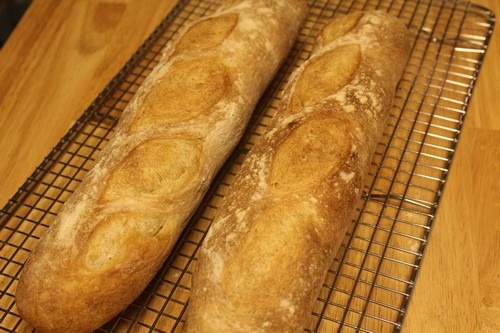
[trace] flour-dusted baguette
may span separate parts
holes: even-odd
[[[374,151],[388,117],[397,83],[400,79],[409,56],[410,45],[406,28],[397,18],[381,12],[354,13],[332,21],[321,31],[313,56],[293,74],[284,92],[282,105],[269,129],[250,151],[228,192],[200,250],[194,275],[186,322],[186,332],[303,332],[311,316],[311,312],[327,272],[335,257],[363,188],[363,183]]]
[[[88,332],[97,328],[117,314],[137,297],[157,272],[219,169],[239,140],[258,100],[288,53],[307,14],[306,0],[245,0],[232,2],[210,17],[201,19],[184,32],[177,43],[166,52],[163,59],[146,80],[124,113],[113,137],[79,187],[65,205],[26,263],[17,287],[16,300],[19,313],[41,332]]]

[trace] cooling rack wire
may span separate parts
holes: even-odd
[[[379,9],[396,15],[407,24],[414,40],[411,58],[397,91],[389,122],[374,157],[362,197],[340,250],[327,276],[313,312],[313,318],[306,332],[396,332],[400,331],[428,238],[440,200],[468,106],[494,26],[494,14],[487,9],[470,3],[442,0],[309,0],[311,12],[288,58],[259,104],[242,141],[222,170],[161,270],[140,297],[118,316],[96,332],[181,332],[190,292],[191,275],[197,252],[223,196],[245,155],[264,130],[277,109],[280,94],[292,70],[308,58],[314,38],[325,23],[336,15],[359,10]],[[18,316],[14,300],[16,284],[24,262],[63,204],[79,184],[100,151],[106,144],[120,115],[142,82],[160,59],[162,48],[176,37],[180,29],[190,21],[214,12],[222,1],[181,0],[34,172],[0,212],[0,238],[1,242],[0,267],[0,332],[31,332],[32,328]]]

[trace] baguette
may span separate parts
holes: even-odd
[[[327,273],[339,248],[360,196],[373,153],[383,131],[392,103],[393,97],[409,56],[410,46],[407,29],[397,18],[382,12],[355,13],[333,20],[320,33],[311,58],[293,73],[284,91],[280,109],[266,132],[249,152],[228,191],[200,249],[194,274],[186,321],[186,332],[303,332],[312,318],[311,313]]]
[[[16,290],[16,303],[20,314],[40,332],[90,332],[108,321],[138,297],[159,269],[221,166],[238,142],[261,95],[286,57],[307,14],[307,0],[245,0],[231,2],[211,16],[197,21],[181,34],[178,42],[166,50],[160,62],[144,82],[121,117],[112,138],[78,188],[64,206],[25,264]]]

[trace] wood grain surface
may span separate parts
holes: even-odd
[[[70,127],[114,76],[159,22],[173,7],[175,0],[101,0],[73,1],[35,0],[22,20],[0,53],[0,206],[4,206]],[[500,332],[500,241],[500,183],[498,179],[500,167],[500,112],[495,112],[498,90],[497,81],[500,76],[500,65],[497,58],[500,53],[500,34],[497,30],[493,38],[471,102],[469,111],[427,248],[402,331],[406,333],[429,332]],[[496,0],[475,0],[499,14],[500,3]]]

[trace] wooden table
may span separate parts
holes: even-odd
[[[0,207],[4,205],[105,86],[163,17],[171,10],[175,0],[57,1],[35,0],[5,46],[0,53]],[[498,179],[500,167],[500,113],[494,111],[498,101],[497,81],[500,77],[500,65],[496,58],[500,53],[500,33],[496,31],[476,88],[452,168],[448,180],[403,328],[403,332],[500,332],[500,183]],[[475,0],[481,4],[500,14],[500,3],[496,0]]]

